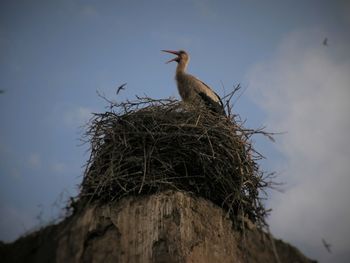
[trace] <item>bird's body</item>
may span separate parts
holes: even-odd
[[[175,78],[177,83],[178,90],[181,97],[184,102],[192,105],[199,106],[205,106],[211,110],[217,113],[225,115],[224,107],[220,98],[210,87],[200,80],[186,72],[187,66],[189,62],[189,55],[184,51],[173,51],[163,50],[166,52],[178,55],[178,57],[173,59],[167,62],[175,61],[178,62]]]
[[[326,37],[323,41],[323,45],[326,46],[328,46],[328,38]]]
[[[332,253],[331,248],[331,244],[327,243],[325,239],[322,239],[322,242],[324,246],[329,253]]]

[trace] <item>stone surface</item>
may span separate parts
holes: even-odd
[[[180,192],[170,191],[149,196],[137,197],[129,197],[113,204],[101,206],[91,206],[73,215],[57,225],[49,226],[42,230],[20,239],[11,244],[0,244],[0,258],[5,262],[96,262],[175,263],[179,262],[183,263],[198,262],[205,263],[220,262],[224,263],[241,262],[315,262],[306,258],[295,248],[260,231],[248,224],[244,236],[233,229],[231,220],[225,217],[224,211],[209,201]]]

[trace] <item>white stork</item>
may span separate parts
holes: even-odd
[[[178,56],[165,63],[168,63],[175,61],[178,63],[176,70],[176,74],[175,78],[176,80],[179,93],[183,101],[186,103],[197,105],[204,105],[211,110],[216,113],[225,115],[225,111],[222,102],[220,98],[210,87],[200,80],[190,74],[186,73],[186,69],[190,59],[188,53],[182,50],[179,51],[163,50],[161,51],[165,52],[177,55]]]

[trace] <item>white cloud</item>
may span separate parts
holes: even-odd
[[[21,174],[18,168],[15,167],[11,169],[10,172],[10,176],[17,179],[21,177]]]
[[[189,49],[193,42],[199,41],[198,40],[198,38],[194,35],[190,35],[182,34],[182,35],[171,33],[166,29],[163,30],[151,31],[151,36],[155,39],[159,39],[164,42],[169,42],[170,44],[171,42],[174,47],[179,47],[176,49]]]
[[[286,159],[286,163],[276,164],[275,169],[286,171],[282,180],[287,182],[287,191],[283,194],[274,194],[270,204],[273,209],[269,222],[272,230],[275,235],[299,245],[302,250],[324,262],[335,262],[337,255],[343,254],[350,257],[349,227],[350,217],[350,160],[350,141],[349,137],[350,123],[350,60],[348,55],[350,50],[339,50],[336,45],[326,47],[321,44],[324,33],[317,31],[311,31],[291,34],[283,41],[279,50],[271,60],[260,63],[253,68],[248,76],[250,94],[256,102],[267,114],[266,125],[275,130],[288,132],[279,138],[278,149]],[[324,238],[333,245],[334,254],[328,254],[322,245],[321,238]]]
[[[95,6],[89,5],[85,5],[81,7],[81,13],[83,16],[90,17],[95,17],[99,16],[99,14]]]
[[[217,18],[217,14],[214,10],[215,4],[214,6],[213,1],[209,0],[192,0],[194,7],[202,16],[208,18],[215,19]]]
[[[92,116],[92,112],[94,112],[90,109],[85,107],[77,107],[77,108],[66,111],[64,115],[64,122],[68,125],[70,126],[73,125],[77,127],[83,125],[87,123],[88,121]]]
[[[63,163],[58,162],[53,164],[52,164],[51,168],[53,172],[57,173],[61,173],[65,171],[66,169],[66,165]]]
[[[41,159],[39,154],[35,153],[31,153],[28,158],[28,163],[29,167],[33,169],[37,169],[41,167]]]

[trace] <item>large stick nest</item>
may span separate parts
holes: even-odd
[[[232,219],[248,218],[259,226],[266,226],[265,220],[266,210],[262,204],[259,194],[268,184],[256,161],[262,157],[252,147],[250,138],[253,134],[260,133],[267,134],[261,130],[245,129],[237,115],[232,115],[229,105],[230,96],[226,104],[228,116],[220,116],[203,108],[192,108],[174,99],[155,100],[148,98],[138,98],[132,102],[117,103],[109,101],[110,106],[106,113],[95,114],[88,126],[87,135],[91,145],[91,153],[81,187],[80,201],[85,204],[92,201],[106,203],[132,195],[149,194],[169,189],[184,191],[206,198],[223,207]]]

